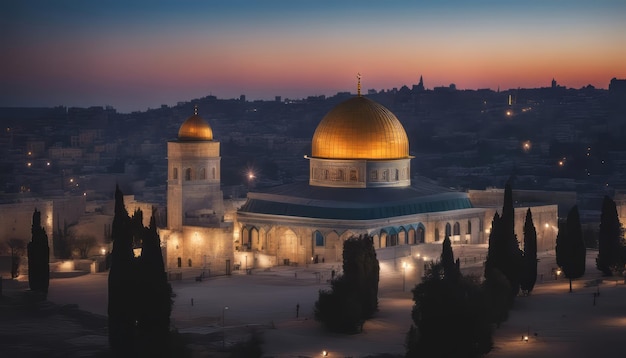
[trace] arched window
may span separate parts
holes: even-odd
[[[446,223],[445,230],[445,235],[447,236],[451,236],[451,225],[448,223]]]
[[[420,243],[424,243],[425,241],[425,231],[423,227],[424,226],[419,226],[416,233],[417,237],[417,242]]]
[[[437,228],[435,228],[434,237],[434,241],[437,242],[440,240],[439,229]]]
[[[190,181],[192,178],[192,170],[191,168],[187,168],[185,171],[185,179],[186,181]]]
[[[460,226],[459,222],[455,222],[454,226],[453,227],[453,235],[457,236],[460,235]]]
[[[178,178],[178,168],[173,168],[172,179],[177,180]]]
[[[249,231],[247,227],[243,227],[242,229],[241,236],[241,241],[242,245],[244,248],[248,246],[250,243],[250,236]]]
[[[201,171],[200,178],[201,180],[205,180],[207,179],[206,174],[206,168],[202,168]]]
[[[316,247],[321,247],[325,246],[324,237],[319,231],[315,231],[313,234],[313,237],[315,244]]]
[[[466,234],[467,234],[471,235],[472,231],[471,221],[469,220],[468,219],[467,225],[467,229]]]
[[[248,248],[249,250],[251,247],[252,243],[256,242],[257,246],[259,243],[259,233],[257,228],[255,227],[254,227],[250,229],[250,234]]]

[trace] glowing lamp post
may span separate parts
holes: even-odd
[[[225,311],[229,309],[229,307],[225,305],[222,311],[222,316],[223,334],[222,345],[224,348],[225,344]]]
[[[225,306],[222,311],[222,323],[224,327],[225,325],[225,311],[229,309],[229,307],[227,306]]]
[[[404,262],[402,263],[403,275],[403,292],[405,292],[406,280],[406,269],[407,265],[406,262]]]

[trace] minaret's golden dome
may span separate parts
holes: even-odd
[[[409,147],[407,135],[401,123],[393,113],[383,106],[369,99],[359,95],[341,103],[328,112],[317,127],[312,140],[312,157],[316,158],[339,159],[398,159],[409,158]]]
[[[194,110],[194,114],[185,121],[181,126],[178,133],[178,139],[182,141],[209,141],[213,140],[213,134],[212,129],[208,123],[197,114],[197,106]]]

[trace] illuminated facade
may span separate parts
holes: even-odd
[[[284,185],[248,193],[246,202],[233,213],[225,211],[219,184],[219,143],[214,141],[210,126],[195,114],[180,127],[178,140],[168,142],[168,229],[160,232],[166,243],[168,270],[183,267],[209,268],[212,273],[228,272],[238,266],[242,268],[259,268],[280,265],[300,265],[318,262],[342,262],[343,241],[351,237],[366,234],[373,237],[376,249],[395,248],[410,253],[421,244],[441,242],[448,235],[454,244],[487,244],[492,217],[502,206],[476,207],[469,193],[453,191],[422,180],[411,181],[409,142],[405,130],[395,115],[382,105],[359,95],[337,105],[322,119],[312,138],[312,154],[306,157],[310,163],[309,181]],[[553,249],[556,235],[557,205],[533,205],[532,210],[535,224],[538,228],[538,250]],[[516,232],[521,239],[526,208],[516,208]],[[481,197],[480,191],[473,191],[473,198]],[[232,222],[224,221],[224,217],[233,218]]]
[[[232,223],[224,222],[224,209],[223,194],[220,187],[220,143],[213,140],[212,130],[208,123],[198,115],[196,107],[193,116],[189,117],[180,127],[177,140],[168,142],[167,220],[168,228],[160,231],[161,237],[166,244],[166,266],[170,269],[186,267],[198,268],[215,273],[230,273],[233,252],[232,245]]]
[[[441,243],[446,235],[456,244],[487,244],[492,217],[499,208],[491,207],[474,207],[468,193],[452,191],[424,181],[411,182],[408,138],[402,125],[393,113],[380,104],[359,95],[338,104],[322,119],[315,132],[312,141],[312,155],[305,157],[311,162],[309,183],[293,183],[248,194],[247,202],[238,210],[234,230],[235,261],[239,262],[244,255],[248,266],[259,267],[290,264],[307,264],[313,262],[342,262],[343,241],[350,237],[366,234],[372,236],[376,248],[400,247],[411,248],[426,243]],[[539,205],[532,208],[536,225],[557,226],[557,205]],[[553,230],[539,231],[538,250],[553,248],[556,234]],[[516,232],[520,238],[526,208],[517,208]]]

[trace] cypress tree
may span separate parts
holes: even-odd
[[[49,251],[48,238],[44,228],[41,225],[41,214],[36,208],[33,214],[31,231],[32,235],[31,242],[28,243],[27,248],[29,275],[29,285],[31,290],[40,292],[47,296],[49,285]]]
[[[113,245],[111,256],[111,265],[108,278],[108,313],[109,343],[115,356],[128,356],[134,354],[134,346],[135,324],[137,320],[136,311],[136,284],[135,266],[129,215],[124,205],[123,194],[116,184],[114,217],[111,229]]]
[[[446,279],[443,266],[440,262],[431,265],[421,283],[412,290],[414,303],[411,315],[413,322],[406,336],[406,357],[479,357],[490,351],[492,347],[492,325],[490,324],[486,297],[476,279],[472,277],[459,276],[457,280]]]
[[[598,240],[598,255],[596,259],[596,265],[598,270],[602,271],[605,276],[611,276],[614,270],[621,272],[624,266],[624,259],[622,258],[623,244],[622,240],[623,230],[618,216],[615,202],[610,197],[605,196],[603,201],[602,208],[600,226]]]
[[[444,272],[444,276],[446,279],[455,280],[460,277],[460,272],[454,259],[454,256],[449,235],[446,236],[442,244],[441,262]]]
[[[569,292],[572,292],[572,280],[583,276],[585,271],[586,250],[582,234],[582,229],[577,207],[576,205],[569,211],[566,222],[559,225],[559,232],[557,236],[556,251],[557,263],[562,269],[565,275],[569,280]]]
[[[172,301],[172,289],[167,280],[160,243],[160,239],[157,231],[153,209],[149,228],[143,228],[142,243],[142,253],[138,261],[139,271],[138,285],[140,288],[138,298],[138,309],[137,328],[139,332],[141,352],[147,356],[163,356],[168,349],[168,339]]]
[[[494,269],[498,270],[506,277],[510,284],[512,297],[516,297],[519,292],[523,261],[523,255],[516,237],[514,230],[514,213],[511,184],[507,182],[504,194],[504,202],[501,217],[496,213],[493,220],[491,232],[489,238],[489,245],[487,259],[485,265],[485,278],[490,277],[490,271]]]
[[[499,252],[501,252],[500,245],[501,247],[501,240],[497,239],[500,235],[500,217],[497,211],[492,220],[491,230],[489,234],[488,243],[488,251],[485,263],[485,269],[484,274],[485,278],[487,278],[491,270],[501,266]]]
[[[530,208],[528,208],[524,225],[524,244],[523,269],[520,287],[522,291],[528,294],[532,291],[536,282],[537,270],[537,237],[536,230],[534,225]]]

